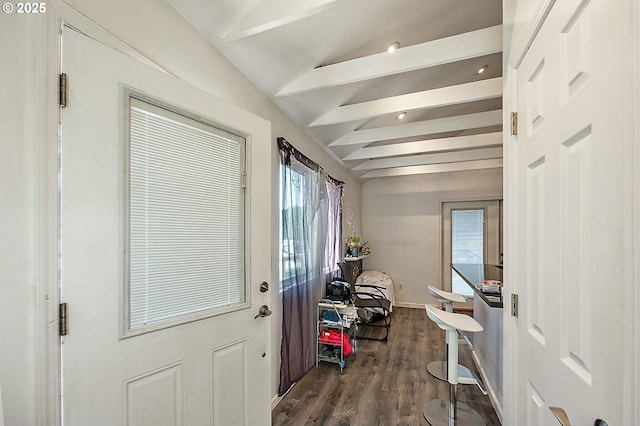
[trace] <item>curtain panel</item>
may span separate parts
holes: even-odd
[[[326,175],[321,168],[296,150],[284,138],[278,138],[280,165],[281,229],[282,252],[281,259],[281,290],[283,310],[280,379],[278,394],[282,395],[315,364],[316,334],[315,320],[317,303],[320,298],[324,281],[324,257],[327,227],[328,205]]]
[[[326,240],[324,265],[325,275],[325,281],[329,282],[340,276],[340,270],[337,263],[341,260],[341,256],[343,244],[342,237],[342,213],[343,183],[334,179],[329,177],[326,183],[327,187],[328,205],[327,241]]]

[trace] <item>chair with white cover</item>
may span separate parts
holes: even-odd
[[[431,400],[424,405],[423,412],[424,417],[431,426],[452,426],[456,425],[475,426],[482,426],[486,424],[483,418],[469,406],[463,403],[457,403],[457,386],[460,382],[458,374],[458,331],[471,332],[478,332],[483,330],[482,325],[468,315],[448,312],[431,305],[425,305],[427,316],[438,325],[441,329],[445,330],[449,344],[448,355],[447,380],[449,384],[449,401],[439,399]]]

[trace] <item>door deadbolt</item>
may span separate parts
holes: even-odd
[[[259,290],[263,293],[268,291],[269,289],[269,284],[265,281],[264,281],[260,284]]]

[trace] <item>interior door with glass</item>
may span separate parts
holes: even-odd
[[[499,203],[498,199],[488,201],[450,202],[443,203],[443,286],[445,290],[461,294],[469,298],[473,297],[473,290],[451,267],[451,263],[492,264],[498,264],[500,247],[500,224]],[[455,308],[472,309],[474,304],[470,301],[465,304],[457,304]]]
[[[258,315],[259,307],[268,303],[269,294],[258,291],[262,281],[271,282],[271,165],[270,123],[66,27],[63,33],[62,68],[69,78],[69,102],[63,112],[61,150],[61,300],[67,303],[68,334],[62,338],[62,413],[64,425],[245,425],[270,424],[271,355],[269,318]]]

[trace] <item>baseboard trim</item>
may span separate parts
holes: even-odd
[[[496,414],[501,424],[503,424],[503,408],[501,403],[497,399],[496,394],[490,383],[487,379],[486,373],[478,359],[475,351],[470,352],[473,360],[481,376],[484,385],[488,393],[489,398],[496,412]]]
[[[271,410],[273,411],[276,407],[282,400],[285,397],[283,396],[278,396],[277,394],[273,396],[271,402]]]
[[[277,394],[272,397],[271,404],[271,408],[272,412],[273,410],[286,396],[293,388],[297,383],[298,382],[294,382],[290,387],[285,394],[284,394],[280,396]]]
[[[425,309],[425,304],[402,302],[395,302],[394,307],[410,308],[417,309]]]

